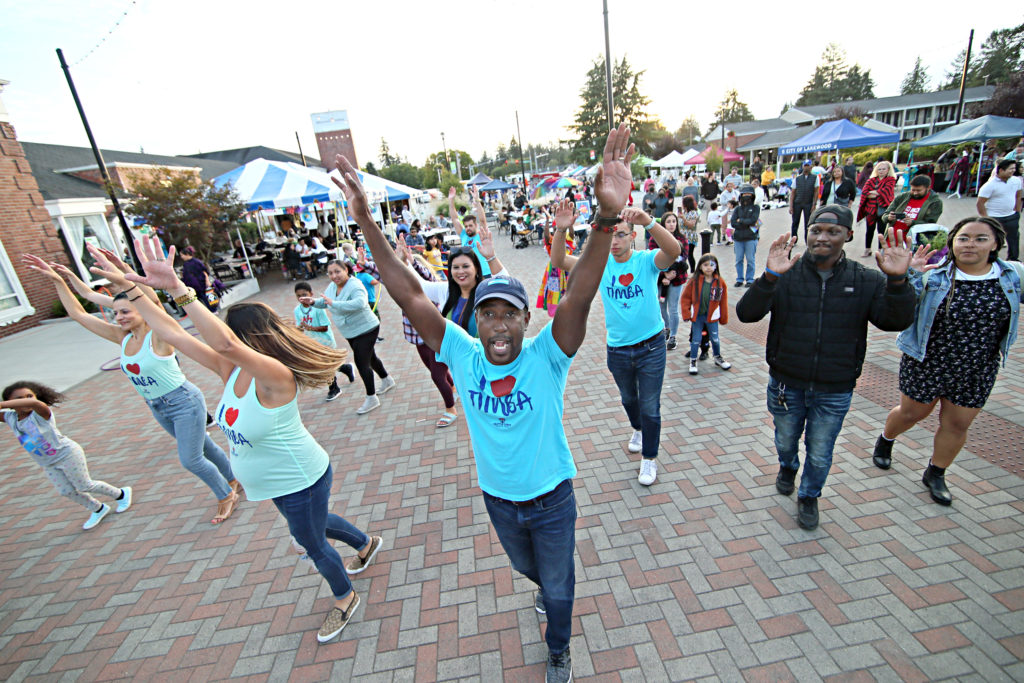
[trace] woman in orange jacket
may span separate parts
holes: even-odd
[[[694,375],[698,374],[698,351],[703,330],[706,329],[711,342],[715,365],[724,370],[731,369],[731,364],[722,357],[718,331],[719,323],[727,324],[728,315],[727,292],[726,282],[721,278],[717,257],[709,253],[703,255],[698,262],[695,274],[687,283],[682,293],[681,304],[682,317],[684,321],[691,321],[690,354],[689,374]]]

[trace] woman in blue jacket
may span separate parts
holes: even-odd
[[[931,460],[921,479],[935,502],[950,506],[952,499],[943,475],[965,443],[968,428],[983,407],[993,387],[1000,364],[1005,365],[1007,354],[1016,337],[1022,294],[1022,265],[1000,260],[997,255],[1007,240],[1003,227],[996,220],[985,217],[972,217],[959,221],[949,233],[950,253],[939,265],[926,265],[930,250],[922,247],[915,255],[908,278],[919,295],[914,324],[900,334],[896,343],[903,354],[899,373],[900,404],[891,410],[873,451],[873,464],[882,469],[890,469],[893,440],[929,415],[936,405],[940,405],[939,428],[935,435]]]

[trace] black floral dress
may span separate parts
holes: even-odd
[[[914,401],[929,404],[941,396],[959,407],[982,408],[994,385],[1000,361],[999,344],[1008,331],[1012,308],[996,277],[982,280],[956,280],[948,315],[945,300],[940,303],[931,328],[923,362],[904,354],[900,362],[899,390]]]

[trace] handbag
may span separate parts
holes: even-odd
[[[210,308],[215,308],[219,305],[220,301],[220,297],[216,293],[212,286],[206,290],[205,296]]]

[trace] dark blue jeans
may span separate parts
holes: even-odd
[[[518,506],[508,501],[483,493],[488,515],[513,568],[542,588],[548,624],[545,637],[550,653],[559,654],[569,648],[575,587],[575,570],[574,566],[576,503],[571,479],[562,482],[541,500],[531,505]]]
[[[995,218],[1004,228],[1006,232],[1007,244],[1007,260],[1019,260],[1019,230],[1020,214],[1016,212],[1007,216],[999,217]]]
[[[707,315],[698,315],[691,323],[690,350],[690,359],[697,359],[703,330],[707,329],[709,338],[712,348],[715,357],[721,356],[719,333],[719,321],[707,321]]]
[[[291,534],[304,549],[319,571],[329,584],[335,599],[341,600],[353,589],[340,556],[328,539],[343,541],[356,550],[363,550],[370,541],[369,536],[341,517],[328,511],[328,507],[333,475],[330,465],[323,476],[310,487],[291,494],[273,498],[273,503],[286,520]]]
[[[771,376],[767,389],[767,406],[774,419],[776,448],[778,452],[780,466],[790,470],[799,470],[798,446],[801,434],[804,434],[806,455],[798,496],[803,498],[820,496],[832,463],[834,446],[851,403],[852,392],[823,393],[790,388]]]
[[[633,429],[641,431],[643,440],[642,457],[652,459],[658,456],[661,420],[660,415],[660,400],[666,364],[666,343],[663,335],[659,334],[649,341],[639,345],[626,347],[607,347],[607,365],[619,389],[621,401]]]

